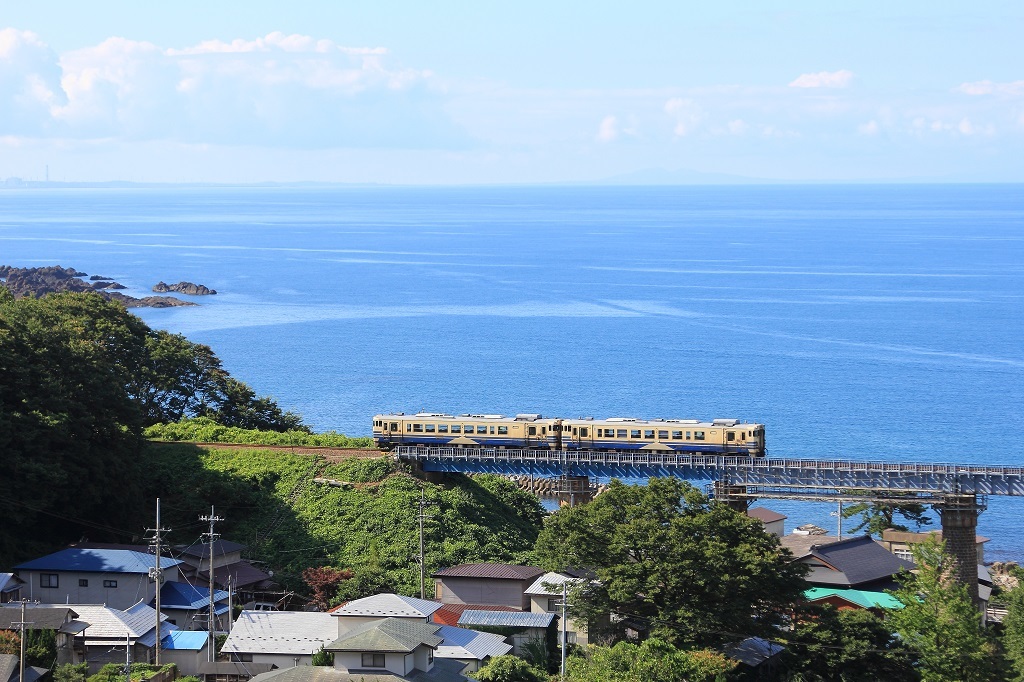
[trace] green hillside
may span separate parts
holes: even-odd
[[[197,518],[215,504],[217,515],[226,519],[216,527],[224,538],[249,545],[248,557],[263,561],[287,587],[302,590],[301,572],[305,567],[326,565],[353,570],[357,575],[342,588],[345,595],[361,596],[370,590],[385,589],[407,594],[419,594],[418,515],[421,486],[428,506],[425,528],[427,571],[472,561],[528,562],[545,512],[536,499],[500,477],[452,475],[443,485],[427,484],[387,457],[326,463],[322,458],[259,450],[208,450],[185,444],[150,444],[144,453],[150,499],[161,496],[166,527],[173,528],[169,539],[176,544],[198,543],[205,526]],[[344,482],[342,488],[314,483],[314,476]]]

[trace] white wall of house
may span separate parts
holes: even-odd
[[[174,663],[178,668],[179,676],[184,676],[193,675],[198,676],[200,663],[206,662],[208,658],[208,645],[199,651],[191,650],[161,650],[161,664]]]
[[[308,654],[266,653],[239,653],[235,652],[230,654],[231,660],[236,661],[259,663],[267,663],[275,665],[279,668],[289,668],[298,665],[312,665],[312,651]],[[319,644],[316,649],[320,649]]]
[[[376,669],[368,666],[364,666],[362,660],[363,652],[335,652],[335,668],[344,671],[367,669],[366,670]],[[407,670],[406,655],[401,653],[385,653],[385,669],[390,672],[397,675],[407,675]],[[380,652],[364,652],[369,654],[376,653],[379,655]]]
[[[554,613],[560,617],[561,615],[561,609],[560,605],[552,609],[555,602],[561,603],[561,594],[544,596],[538,595],[531,595],[531,612],[536,613]],[[569,618],[566,625],[567,637],[569,643],[576,643],[581,645],[585,645],[589,643],[587,632],[586,624],[574,620]]]
[[[155,584],[146,574],[128,573],[106,573],[59,571],[24,570],[19,572],[19,577],[28,583],[21,591],[30,599],[53,604],[73,603],[82,604],[103,604],[109,607],[124,610],[141,601],[150,602],[155,596]],[[177,581],[179,577],[177,566],[164,569],[165,581]],[[56,576],[57,587],[43,587],[42,584],[52,584],[52,575]]]

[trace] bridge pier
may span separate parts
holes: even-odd
[[[944,496],[943,501],[935,506],[941,517],[942,535],[947,551],[957,559],[957,580],[966,586],[971,597],[975,604],[980,604],[977,568],[978,562],[976,532],[978,522],[979,506],[976,494],[952,494]]]
[[[717,480],[713,482],[713,495],[715,499],[723,503],[737,512],[745,514],[751,501],[746,497],[747,489],[745,485],[732,485],[726,480]]]
[[[593,500],[595,493],[595,487],[591,485],[590,480],[588,476],[581,476],[563,475],[558,480],[558,490],[555,492],[559,499],[560,506],[574,506],[580,504],[585,504]]]

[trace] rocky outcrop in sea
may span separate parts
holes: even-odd
[[[159,293],[165,293],[172,292],[190,295],[216,295],[217,291],[200,284],[184,281],[174,284],[169,285],[161,281],[157,285],[153,286],[152,291]]]
[[[50,293],[69,292],[94,292],[106,298],[120,303],[127,308],[146,307],[161,308],[183,306],[195,306],[195,303],[167,296],[152,296],[137,298],[123,294],[114,290],[125,289],[125,286],[108,278],[90,278],[91,282],[83,280],[87,273],[59,266],[48,266],[36,268],[20,268],[0,264],[0,284],[10,290],[16,298],[30,297],[38,298]]]

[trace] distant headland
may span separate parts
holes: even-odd
[[[120,293],[125,286],[103,275],[89,275],[89,281],[82,279],[87,273],[57,265],[33,268],[21,268],[0,264],[0,284],[10,290],[16,298],[29,297],[37,298],[50,293],[61,292],[95,292],[110,300],[118,302],[128,308],[146,307],[161,308],[199,305],[192,302],[169,296],[150,296],[139,298]],[[161,281],[152,289],[156,293],[173,292],[189,295],[212,295],[218,292],[203,285],[184,281],[177,284],[168,285]]]

